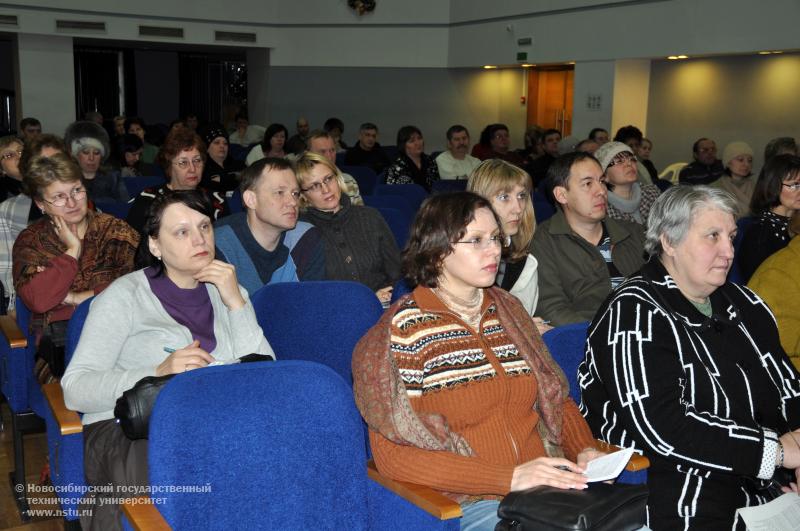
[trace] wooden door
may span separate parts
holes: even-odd
[[[559,67],[557,68],[529,69],[528,77],[528,112],[527,121],[528,125],[538,125],[546,129],[552,128],[561,131],[563,137],[571,134],[571,125],[573,106],[574,76],[574,67]]]

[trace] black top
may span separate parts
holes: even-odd
[[[689,184],[694,185],[701,184],[705,185],[710,184],[720,178],[723,174],[724,168],[720,160],[716,160],[712,165],[705,165],[697,161],[692,162],[682,169],[679,175],[679,182],[682,184]]]
[[[381,147],[379,143],[376,142],[372,149],[368,151],[363,150],[358,142],[353,147],[348,149],[345,156],[345,165],[358,166],[366,166],[371,168],[376,174],[380,174],[391,162],[388,156]]]
[[[223,166],[218,165],[211,157],[207,157],[204,167],[200,185],[210,190],[226,192],[238,188],[240,180],[240,173],[244,170],[245,166],[244,162],[236,160],[229,155],[223,162]]]
[[[7,175],[2,175],[0,178],[0,202],[17,195],[21,192],[21,182]]]
[[[776,214],[768,210],[762,213],[745,231],[741,244],[737,252],[736,257],[744,283],[746,283],[764,260],[787,245],[791,239],[788,230],[790,218]]]

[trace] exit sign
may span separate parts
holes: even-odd
[[[516,60],[519,61],[527,61],[528,57],[528,53],[526,52],[517,52],[516,56]]]

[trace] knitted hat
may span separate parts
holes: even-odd
[[[752,157],[754,153],[752,148],[746,143],[742,141],[735,141],[726,145],[723,151],[722,161],[724,166],[727,166],[730,161],[740,155],[748,155]]]
[[[94,122],[88,121],[77,121],[69,125],[65,131],[64,140],[66,145],[73,157],[77,157],[80,152],[86,148],[95,148],[101,152],[101,156],[104,161],[110,155],[109,138],[108,134],[103,127]]]
[[[204,133],[203,138],[208,147],[217,137],[222,137],[228,140],[229,136],[226,130],[219,126],[212,126],[207,129]]]
[[[615,141],[611,141],[600,146],[594,154],[595,158],[599,161],[604,174],[613,159],[620,153],[624,152],[628,152],[632,154],[635,154],[629,146],[621,142]]]

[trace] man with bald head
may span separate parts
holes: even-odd
[[[310,128],[309,123],[306,118],[301,116],[296,123],[296,134],[289,138],[286,144],[286,152],[289,153],[299,154],[305,151],[308,139]]]

